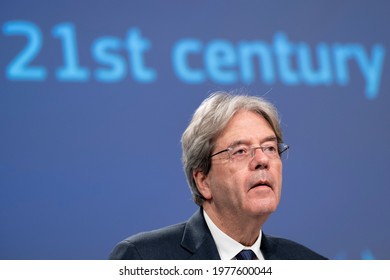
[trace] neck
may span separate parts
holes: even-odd
[[[268,218],[269,214],[265,215],[255,215],[251,216],[247,215],[243,215],[238,213],[234,213],[234,211],[216,211],[216,209],[206,202],[205,202],[203,206],[204,210],[216,226],[222,231],[230,237],[245,246],[249,247],[253,245],[257,239],[259,235],[261,229],[263,225]]]

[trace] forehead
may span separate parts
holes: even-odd
[[[238,141],[249,142],[254,142],[251,144],[259,144],[266,139],[276,136],[270,124],[266,121],[264,117],[257,113],[249,111],[239,111],[231,118],[226,127],[222,130],[221,134],[217,137],[216,141],[216,145],[229,145],[233,143]]]

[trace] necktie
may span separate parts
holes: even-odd
[[[257,259],[257,258],[253,251],[251,250],[243,250],[237,254],[236,257],[237,260],[252,260]]]

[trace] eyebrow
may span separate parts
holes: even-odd
[[[232,142],[228,147],[236,146],[237,145],[244,144],[248,145],[249,143],[249,141],[245,140],[236,140]],[[269,142],[272,141],[277,142],[277,137],[275,136],[269,136],[262,139],[261,144],[265,142]]]

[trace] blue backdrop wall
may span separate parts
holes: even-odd
[[[283,197],[279,208],[263,228],[267,233],[293,239],[333,259],[390,259],[390,253],[390,191],[389,72],[389,3],[385,1],[77,1],[1,1],[0,13],[0,259],[106,259],[115,243],[132,234],[186,220],[195,210],[181,165],[180,137],[197,105],[213,91],[239,89],[265,97],[276,104],[280,112],[286,141],[291,147],[289,158],[284,165]]]

